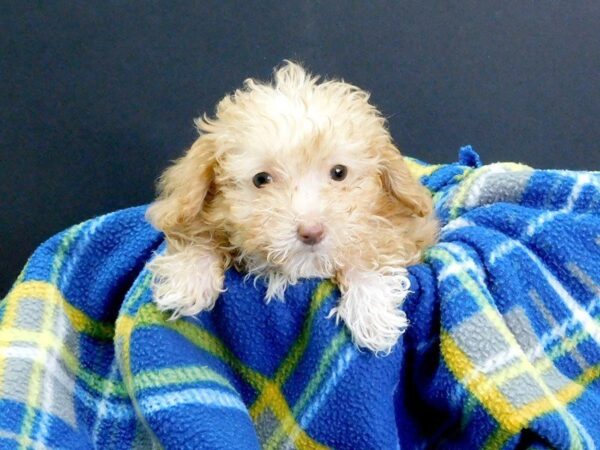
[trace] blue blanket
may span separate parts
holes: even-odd
[[[457,164],[435,166],[409,159],[410,168],[432,192],[443,227],[440,243],[428,251],[424,264],[409,268],[413,292],[403,305],[411,324],[403,339],[386,358],[355,349],[344,326],[326,317],[340,295],[334,285],[325,280],[306,280],[288,289],[285,302],[263,303],[264,288],[232,270],[226,274],[226,291],[213,311],[172,323],[153,305],[146,262],[163,249],[163,237],[144,220],[145,207],[132,208],[90,220],[60,233],[39,247],[0,306],[0,448],[126,449],[130,448],[213,449],[271,449],[526,448],[593,449],[600,438],[600,174],[591,172],[542,171],[516,164],[480,165],[477,154],[465,147]]]

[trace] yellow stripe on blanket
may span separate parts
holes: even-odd
[[[457,379],[464,381],[468,390],[474,394],[480,402],[496,419],[504,429],[512,433],[518,432],[528,422],[528,418],[515,409],[512,405],[495,385],[491,385],[487,381],[485,375],[476,371],[474,366],[467,355],[460,348],[447,331],[441,331],[441,350],[448,365],[450,370],[454,373]]]
[[[268,409],[276,416],[284,433],[292,439],[295,447],[301,450],[316,450],[327,449],[328,447],[322,445],[312,439],[300,426],[296,421],[292,412],[284,396],[281,392],[280,388],[275,382],[269,382],[263,389],[259,398],[249,411],[255,423],[264,410]]]
[[[27,281],[16,285],[4,300],[5,311],[0,324],[4,338],[1,346],[10,347],[11,343],[20,339],[33,342],[38,342],[46,347],[57,348],[56,337],[49,331],[43,333],[17,329],[15,325],[20,305],[24,299],[37,300],[49,305],[62,309],[77,332],[86,334],[101,340],[111,340],[114,333],[114,327],[110,324],[94,320],[68,302],[56,286],[48,282],[42,281]],[[0,354],[0,381],[3,380],[6,358]],[[71,362],[75,359],[73,355],[62,355]],[[70,364],[71,369],[76,369],[77,364]]]
[[[114,325],[93,319],[79,309],[69,303],[55,285],[44,281],[27,281],[20,284],[16,285],[6,298],[6,310],[2,324],[3,328],[10,328],[16,317],[19,302],[23,299],[31,299],[44,301],[61,307],[69,319],[75,331],[88,335],[97,339],[106,340],[112,340],[114,333]]]
[[[418,179],[424,176],[429,176],[438,169],[442,167],[441,165],[434,165],[422,164],[413,159],[409,158],[404,158],[404,162],[405,162],[412,176]]]

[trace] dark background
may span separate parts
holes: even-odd
[[[262,1],[145,2],[127,1],[2,1],[0,12],[0,295],[5,292],[32,250],[46,238],[69,225],[118,208],[149,202],[153,198],[153,182],[165,165],[195,139],[192,118],[213,110],[214,104],[248,77],[267,78],[284,57],[303,61],[316,73],[345,79],[373,92],[373,100],[389,119],[392,134],[405,153],[433,162],[451,162],[461,144],[474,144],[485,162],[514,159],[541,168],[600,169],[600,1],[470,1],[454,2],[430,1]]]

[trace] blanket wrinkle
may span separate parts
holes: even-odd
[[[172,322],[152,302],[147,261],[164,250],[164,236],[144,220],[146,205],[119,211],[78,224],[46,241],[34,252],[6,298],[0,304],[0,449],[384,449],[595,449],[600,441],[600,172],[537,170],[517,163],[482,164],[478,154],[469,146],[461,148],[457,164],[433,165],[406,157],[410,170],[431,191],[442,226],[440,242],[427,251],[424,263],[408,268],[412,292],[403,305],[411,325],[387,358],[356,349],[344,325],[326,317],[340,297],[336,286],[328,280],[306,279],[288,289],[285,302],[264,302],[265,287],[232,269],[226,273],[226,289],[212,311]]]

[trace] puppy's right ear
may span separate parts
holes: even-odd
[[[158,198],[150,207],[147,212],[147,217],[154,226],[162,231],[169,237],[184,236],[189,234],[199,220],[199,216],[205,202],[214,178],[215,154],[214,140],[210,134],[206,134],[197,139],[185,155],[174,162],[161,176],[158,182]]]
[[[382,159],[381,175],[384,189],[394,197],[400,204],[406,208],[408,213],[420,217],[428,216],[432,211],[433,207],[431,196],[425,187],[420,184],[411,174],[402,156],[397,148],[391,144],[381,149]]]

